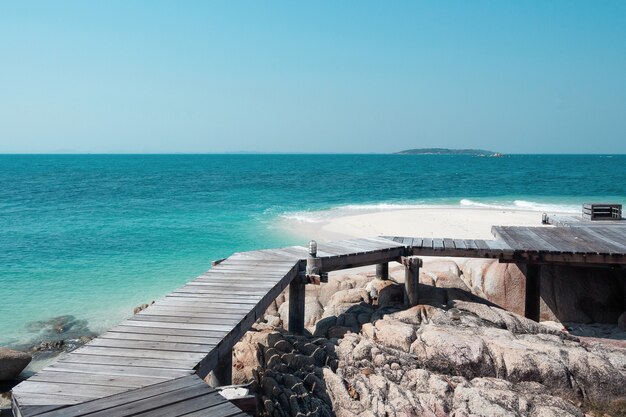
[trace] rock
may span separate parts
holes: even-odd
[[[314,332],[314,336],[323,337],[328,337],[328,330],[332,327],[336,325],[337,321],[337,316],[330,316],[322,319],[317,322],[315,328]]]
[[[277,332],[266,332],[247,332],[233,348],[233,372],[232,376],[233,384],[242,384],[252,379],[252,374],[253,370],[260,366],[260,361],[258,353],[258,344],[268,345],[268,338]]]
[[[366,284],[365,289],[368,293],[370,299],[378,299],[381,291],[390,286],[397,285],[396,283],[390,280],[373,279],[373,280]]]
[[[327,335],[328,334],[328,339],[339,338],[337,339],[344,337],[345,334],[351,331],[351,328],[343,326],[333,326],[328,329]]]
[[[626,311],[619,316],[617,323],[618,327],[622,332],[626,332]]]
[[[626,270],[622,269],[596,268],[578,268],[554,265],[548,265],[541,269],[542,320],[552,320],[557,319],[562,322],[591,323],[589,322],[615,324],[622,313],[626,304]]]
[[[31,348],[30,350],[34,352],[53,350],[63,350],[65,345],[65,341],[63,340],[54,340],[52,341],[43,341],[36,345]]]
[[[5,348],[0,348],[0,381],[6,381],[15,380],[18,376],[26,367],[32,359],[31,355],[18,351]]]
[[[341,277],[334,276],[329,278],[329,282],[321,284],[319,293],[318,300],[323,306],[326,306],[333,295],[338,292],[343,290],[350,289],[354,288],[354,282],[349,280],[342,280]]]
[[[154,299],[150,304],[147,304],[145,303],[133,309],[133,314],[137,314],[142,311],[149,307],[151,305],[155,303]]]
[[[305,296],[305,316],[304,321],[305,327],[310,327],[314,326],[316,321],[320,319],[324,313],[324,310],[322,306],[319,302],[317,298]],[[289,323],[289,300],[280,305],[278,312],[284,329],[287,330]]]
[[[257,349],[259,367],[251,372],[265,416],[349,416],[353,417],[412,416],[519,416],[528,417],[567,416],[584,417],[583,408],[591,416],[619,416],[626,403],[626,344],[608,344],[600,339],[572,337],[559,323],[539,324],[495,305],[523,303],[523,275],[516,266],[500,264],[493,260],[468,260],[461,265],[462,275],[454,262],[434,262],[422,268],[420,292],[420,305],[404,310],[404,286],[391,280],[372,279],[372,275],[348,276],[342,285],[337,274],[329,287],[319,289],[327,301],[321,318],[311,326],[313,337],[274,332],[267,337],[266,345]],[[610,326],[571,324],[570,331],[602,337],[621,337],[614,320]],[[547,291],[543,311],[549,311],[551,299],[565,300]],[[591,313],[600,305],[601,297],[592,295]],[[605,306],[623,295],[605,296]],[[561,313],[570,307],[557,308]]]
[[[409,352],[412,343],[416,338],[415,330],[412,326],[396,320],[390,319],[384,319],[376,322],[374,326],[376,331],[375,335],[378,342],[386,346],[401,350],[405,352]]]
[[[83,336],[94,336],[95,334],[89,329],[87,320],[78,319],[72,315],[65,315],[61,316],[53,317],[47,320],[35,321],[27,323],[26,328],[28,331],[40,333],[38,339],[51,339],[56,340],[61,337],[64,339],[77,339]]]
[[[381,289],[378,293],[378,307],[385,307],[395,305],[403,305],[404,301],[404,285],[392,284],[393,285],[388,285]]]
[[[427,259],[423,261],[423,266],[420,270],[425,272],[451,274],[460,277],[461,273],[462,273],[457,263],[451,260],[438,258],[432,259]]]
[[[331,307],[343,304],[350,304],[359,303],[363,301],[369,303],[370,299],[369,294],[365,289],[359,288],[352,288],[354,289],[341,290],[333,294],[326,305]]]

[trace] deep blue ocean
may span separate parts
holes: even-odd
[[[74,315],[73,325],[77,333],[88,331],[101,332],[132,313],[133,307],[158,298],[210,268],[210,261],[239,251],[306,243],[279,225],[281,219],[314,216],[327,209],[374,210],[428,205],[509,207],[522,209],[578,211],[584,201],[626,202],[626,155],[604,156],[515,155],[499,158],[463,156],[403,155],[5,155],[0,156],[0,345],[18,345],[52,337],[40,322],[56,316]]]

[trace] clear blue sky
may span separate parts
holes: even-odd
[[[626,153],[626,1],[388,1],[196,1],[172,2],[154,1],[7,1],[0,2],[0,152],[129,152],[388,152],[417,147],[466,147],[491,149],[508,153]]]

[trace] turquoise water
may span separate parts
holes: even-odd
[[[102,331],[132,313],[132,307],[160,297],[209,268],[211,261],[241,250],[305,243],[277,226],[279,218],[313,218],[326,209],[360,210],[429,205],[479,205],[545,210],[578,211],[582,201],[604,201],[626,203],[626,156],[596,156],[516,155],[503,158],[482,158],[467,156],[357,155],[45,155],[33,156],[5,155],[0,160],[0,345],[17,345],[53,337],[34,322],[61,315],[73,315],[75,332]]]

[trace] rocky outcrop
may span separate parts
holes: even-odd
[[[626,273],[623,269],[597,268],[587,268],[553,265],[546,265],[541,269],[541,320],[550,320],[564,322],[589,323],[616,323],[626,304]],[[463,264],[460,277],[473,293],[506,309],[520,314],[524,313],[525,285],[524,270],[514,264],[500,264],[497,260],[483,259],[472,259]]]
[[[359,333],[346,332],[341,339],[297,336],[275,332],[266,345],[260,347],[261,367],[254,371],[255,382],[261,397],[265,415],[280,416],[313,415],[426,416],[584,416],[584,407],[615,411],[626,405],[626,349],[588,349],[574,337],[552,327],[544,326],[498,308],[467,302],[454,302],[445,308],[423,305],[385,315],[373,323],[365,323]]]
[[[29,354],[19,351],[4,348],[0,348],[0,381],[9,381],[17,379],[18,375],[23,371],[33,358]]]
[[[311,336],[293,336],[278,328],[247,337],[235,353],[235,368],[240,367],[242,381],[252,375],[254,389],[261,398],[263,416],[286,416],[543,416],[626,415],[626,346],[617,342],[608,345],[601,339],[579,339],[566,331],[582,328],[553,322],[549,325],[539,324],[497,306],[523,301],[523,275],[516,267],[487,260],[478,262],[470,260],[459,266],[453,261],[426,261],[420,275],[420,305],[406,310],[403,305],[403,270],[390,270],[391,280],[381,281],[368,274],[334,277],[310,295],[318,305],[306,321]],[[283,300],[267,311],[262,329],[272,328],[268,323],[280,321],[288,307]],[[610,337],[623,337],[614,323]],[[606,325],[597,326],[600,337],[607,334]]]

